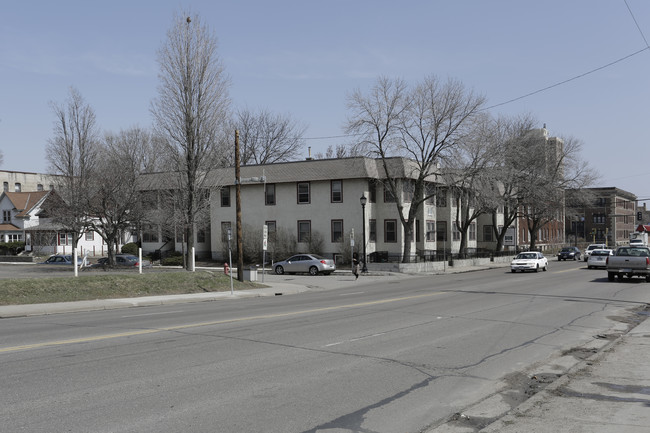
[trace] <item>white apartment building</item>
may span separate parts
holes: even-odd
[[[241,194],[242,236],[248,244],[254,236],[261,252],[263,243],[262,229],[266,224],[269,234],[269,244],[273,242],[275,234],[282,232],[295,239],[296,250],[290,253],[312,252],[314,239],[320,239],[319,252],[326,257],[347,261],[351,248],[351,235],[354,230],[354,250],[362,255],[364,242],[369,261],[380,261],[389,256],[401,258],[405,240],[402,224],[394,201],[383,185],[386,176],[380,159],[354,157],[350,158],[310,160],[241,167]],[[202,243],[196,239],[196,256],[209,254],[213,260],[228,261],[228,232],[230,228],[234,247],[236,226],[236,188],[235,169],[231,167],[210,171],[207,186],[210,190],[210,224],[203,230]],[[410,254],[419,256],[459,251],[460,236],[454,225],[455,211],[452,200],[447,200],[445,186],[436,183],[432,172],[430,188],[436,188],[436,197],[426,201],[419,210]],[[403,184],[402,199],[405,216],[410,205],[409,190],[410,181],[416,172],[413,161],[403,158],[390,158],[389,163],[389,174]],[[180,251],[178,239],[164,241],[161,236],[155,237],[156,242],[148,242],[147,236],[142,237],[143,250],[149,252],[165,247]],[[165,174],[153,174],[146,182],[151,188],[165,188],[170,184],[164,181]],[[468,245],[471,250],[477,247],[477,228],[473,225]],[[164,231],[162,227],[151,227],[149,231],[160,236]],[[273,244],[269,246],[272,261],[287,258],[272,256]],[[360,201],[361,196],[366,197],[365,213]],[[366,235],[363,240],[364,223]]]

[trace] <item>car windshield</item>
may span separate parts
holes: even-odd
[[[571,248],[564,248],[560,251],[563,252],[571,252],[574,250]]]
[[[609,251],[599,250],[595,250],[592,252],[592,256],[594,257],[601,256],[606,256],[610,255]]]
[[[536,259],[537,257],[538,256],[534,253],[521,253],[516,256],[516,259]]]

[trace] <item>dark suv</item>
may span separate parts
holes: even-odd
[[[580,250],[576,247],[565,247],[560,250],[557,255],[558,259],[558,261],[563,260],[580,260],[581,254]]]

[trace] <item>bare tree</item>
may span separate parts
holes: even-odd
[[[518,151],[527,152],[525,143],[530,132],[538,122],[530,113],[516,116],[501,116],[488,119],[492,144],[491,149],[494,153],[495,163],[491,170],[492,175],[495,181],[492,185],[492,195],[499,198],[490,211],[492,218],[492,227],[496,240],[495,252],[502,251],[506,234],[519,215],[519,208],[522,197],[518,189],[518,184],[526,175],[525,165],[518,164],[521,160]],[[503,221],[499,223],[498,216],[501,212]]]
[[[596,176],[594,170],[580,156],[583,142],[573,137],[564,138],[556,137],[546,138],[546,129],[531,130],[524,140],[512,146],[519,149],[517,153],[519,160],[515,162],[522,174],[519,179],[517,189],[521,205],[523,216],[526,220],[530,238],[530,249],[536,249],[538,231],[551,221],[563,221],[564,217],[565,189],[579,189],[592,183]]]
[[[190,266],[189,256],[194,245],[197,216],[206,210],[209,203],[209,196],[205,182],[207,172],[225,152],[219,147],[223,142],[225,124],[230,104],[228,92],[229,82],[217,53],[217,41],[207,26],[202,24],[198,16],[175,15],[173,26],[168,32],[166,42],[158,52],[159,74],[158,98],[153,101],[151,110],[154,118],[156,132],[163,138],[178,174],[177,186],[179,206],[183,214],[182,229],[187,247],[186,266]]]
[[[152,142],[150,133],[142,129],[135,127],[116,134],[107,134],[101,147],[102,158],[97,164],[90,183],[88,209],[93,217],[90,221],[90,225],[102,238],[107,246],[109,266],[114,266],[114,255],[117,249],[117,245],[122,242],[123,235],[137,227],[143,218],[145,210],[142,205],[141,192],[138,187],[138,177],[141,173],[151,170],[155,164],[152,154]]]
[[[3,163],[3,161],[4,155],[3,157],[3,153],[0,149],[0,167]]]
[[[70,88],[69,96],[65,104],[50,103],[56,118],[54,125],[54,136],[48,142],[46,149],[46,156],[50,165],[50,171],[56,175],[55,188],[61,200],[52,200],[48,212],[54,221],[61,225],[66,231],[72,235],[72,246],[76,249],[78,241],[89,224],[89,215],[87,207],[89,184],[97,160],[98,132],[94,110],[84,100],[81,94],[74,88]]]
[[[240,161],[242,165],[253,164],[270,164],[280,162],[290,161],[296,158],[304,145],[303,136],[307,128],[300,124],[289,115],[274,114],[267,110],[261,110],[256,112],[246,109],[240,109],[235,115],[231,129],[239,129],[240,145]]]
[[[445,176],[445,182],[455,203],[456,212],[455,219],[456,226],[461,235],[459,251],[462,255],[466,253],[470,227],[477,221],[478,217],[491,211],[500,203],[500,198],[495,192],[496,177],[493,168],[498,161],[498,155],[496,151],[497,143],[489,114],[483,114],[475,118],[468,133],[450,150],[452,157],[446,159]]]
[[[477,114],[485,99],[468,90],[458,81],[451,79],[444,82],[433,76],[426,78],[410,92],[403,80],[380,78],[367,96],[357,90],[349,98],[348,106],[351,111],[346,128],[346,132],[360,135],[360,146],[365,146],[370,154],[381,158],[386,176],[385,187],[394,198],[404,233],[403,261],[407,263],[410,259],[415,221],[420,207],[434,192],[427,193],[426,186],[438,170],[436,164],[445,159],[462,135],[467,124]],[[403,181],[391,175],[388,162],[390,156],[402,156],[414,161],[416,169],[409,175],[411,206],[406,206],[402,197]]]

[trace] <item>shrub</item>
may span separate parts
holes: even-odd
[[[23,251],[25,247],[25,242],[17,241],[13,241],[11,242],[0,242],[0,253],[3,255],[16,255]]]
[[[120,251],[124,254],[138,255],[139,249],[139,247],[137,243],[128,243],[124,245],[123,245]]]
[[[166,257],[161,260],[161,265],[166,266],[183,266],[183,254],[180,252],[175,251],[167,257]]]

